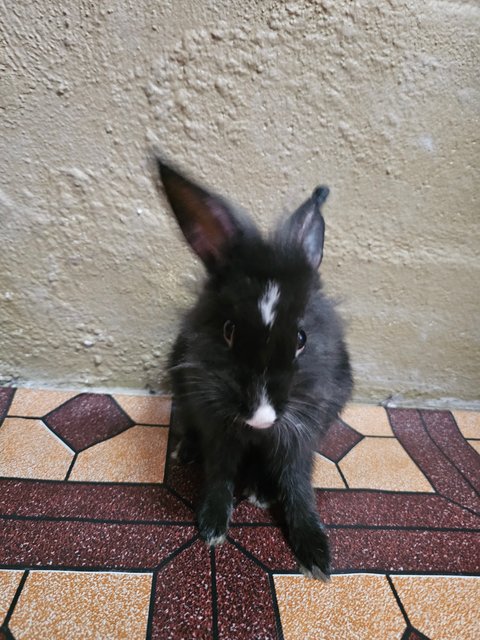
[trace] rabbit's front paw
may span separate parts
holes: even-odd
[[[171,455],[172,459],[177,460],[182,464],[190,464],[199,462],[201,458],[200,453],[198,447],[196,443],[187,438],[183,438],[177,445]]]
[[[220,505],[210,501],[206,501],[199,512],[198,519],[199,529],[201,537],[206,541],[207,545],[211,547],[220,545],[225,541],[231,512],[231,506]]]
[[[319,526],[310,528],[299,533],[293,541],[295,553],[300,565],[301,570],[306,576],[324,581],[328,581],[330,577],[330,556],[328,539],[322,528]]]

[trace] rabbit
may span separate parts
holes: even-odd
[[[327,581],[330,571],[330,554],[327,536],[317,511],[311,480],[314,446],[340,412],[350,396],[353,383],[341,322],[331,301],[322,293],[318,270],[323,253],[325,223],[321,211],[330,190],[322,185],[265,240],[251,219],[234,208],[227,200],[205,189],[156,156],[160,190],[164,192],[185,239],[204,264],[208,275],[202,293],[184,319],[170,356],[169,369],[175,405],[184,432],[177,453],[183,463],[201,459],[205,478],[203,497],[197,513],[200,536],[212,547],[225,541],[232,511],[235,482],[242,479],[256,504],[277,501],[282,506],[288,539],[303,574]]]

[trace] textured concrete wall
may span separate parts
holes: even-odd
[[[455,398],[465,401],[478,399],[480,361],[479,300],[479,46],[480,8],[476,2],[393,0],[389,2],[337,0],[283,2],[115,0],[104,2],[1,0],[2,35],[0,61],[1,102],[0,137],[0,382],[159,388],[164,357],[177,329],[178,312],[190,303],[203,271],[183,245],[147,172],[146,151],[156,141],[179,164],[252,211],[266,229],[279,213],[298,204],[320,181],[329,184],[333,192],[326,211],[327,237],[323,269],[327,291],[339,298],[348,326],[359,398],[383,399],[393,392],[404,398]]]

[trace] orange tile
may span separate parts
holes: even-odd
[[[0,626],[3,621],[7,613],[11,603],[14,597],[23,574],[23,571],[11,570],[0,570]]]
[[[96,572],[40,571],[31,571],[27,579],[10,621],[9,627],[15,637],[24,640],[37,640],[41,637],[51,640],[86,640],[90,639],[115,640],[145,640],[152,578],[151,574],[139,574]]]
[[[346,406],[341,415],[341,419],[358,432],[367,436],[394,436],[385,408],[379,406],[351,403]]]
[[[170,420],[171,406],[171,398],[168,396],[146,396],[122,395],[114,394],[114,398],[126,413],[130,416],[133,421],[139,424],[151,424],[168,425]]]
[[[284,636],[285,640],[317,640],[324,638],[384,640],[388,638],[396,638],[400,639],[405,628],[405,621],[385,576],[362,574],[334,575],[327,584],[300,576],[274,575],[274,582]]]
[[[163,482],[168,437],[168,429],[161,427],[135,426],[116,436],[82,451],[79,455],[70,476],[71,480],[80,480],[104,482]]]
[[[312,476],[312,486],[316,488],[345,488],[345,484],[335,464],[331,461],[325,458],[316,452],[314,458],[314,466]]]
[[[480,440],[468,440],[469,444],[480,454]]]
[[[392,576],[393,583],[412,625],[428,637],[440,640],[472,640],[480,637],[480,618],[479,614],[480,594],[480,578],[455,576],[451,577],[435,576]]]
[[[460,430],[465,438],[475,438],[480,439],[480,412],[461,410],[454,410],[452,413]]]
[[[7,414],[13,416],[36,417],[42,417],[80,392],[73,391],[36,390],[31,389],[22,388],[16,390],[12,403]]]
[[[395,438],[384,438],[366,437],[355,446],[339,463],[341,469],[349,486],[353,488],[365,488],[395,491],[406,491],[433,492],[433,488],[420,470]]]
[[[7,476],[25,478],[54,479],[60,480],[64,479],[74,455],[72,451],[39,420],[26,418],[6,418],[0,429],[0,467],[2,475]]]

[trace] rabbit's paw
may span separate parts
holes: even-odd
[[[201,457],[197,445],[193,442],[186,438],[184,438],[179,442],[174,450],[171,455],[171,459],[178,460],[182,464],[190,464],[194,463],[199,462]]]
[[[328,539],[321,527],[315,527],[302,532],[296,536],[296,540],[293,541],[295,554],[299,562],[301,572],[308,577],[324,581],[328,581],[330,577],[330,554],[329,550]]]
[[[257,495],[257,493],[253,492],[249,492],[247,495],[247,501],[254,506],[264,510],[268,509],[270,507],[270,503],[267,499],[262,496]]]
[[[198,519],[199,531],[201,536],[206,542],[208,546],[213,547],[222,544],[226,538],[231,511],[231,507],[227,507],[206,503],[199,512]]]

